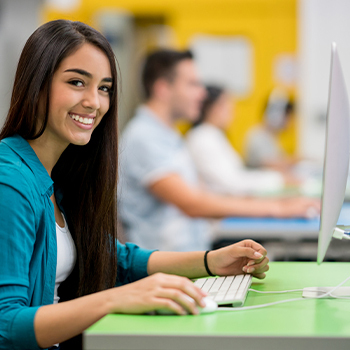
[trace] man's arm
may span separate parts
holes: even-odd
[[[205,217],[216,218],[232,216],[259,217],[308,217],[308,208],[313,208],[317,211],[319,206],[318,201],[304,198],[287,199],[283,200],[277,199],[250,198],[242,197],[228,197],[213,194],[190,186],[177,174],[169,174],[169,175],[155,182],[148,187],[153,195],[165,202],[170,203],[176,206],[186,214],[192,217]]]

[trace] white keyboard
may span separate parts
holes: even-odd
[[[252,281],[252,276],[248,274],[243,276],[243,274],[234,276],[201,278],[194,281],[195,285],[206,292],[210,298],[212,298],[219,305],[225,305],[230,304],[233,306],[242,306],[244,303],[250,286]]]

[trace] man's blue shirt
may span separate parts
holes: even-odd
[[[174,174],[179,176],[185,183],[194,188],[199,186],[196,169],[184,142],[180,134],[160,120],[149,107],[143,106],[137,110],[136,115],[129,123],[124,131],[120,148],[120,159],[118,193],[118,204],[119,214],[124,226],[124,230],[128,240],[149,249],[158,249],[168,251],[193,251],[210,249],[210,233],[207,221],[200,218],[189,217],[173,204],[164,202],[151,193],[150,187],[160,180]]]

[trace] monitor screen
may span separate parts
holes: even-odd
[[[331,66],[327,118],[325,155],[324,162],[322,200],[321,209],[320,228],[319,232],[317,262],[319,264],[323,261],[335,230],[344,199],[349,167],[350,140],[350,119],[348,95],[336,45],[334,42],[332,45]]]

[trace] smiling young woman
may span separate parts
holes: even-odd
[[[51,99],[49,108],[48,121],[47,125],[41,137],[46,142],[54,142],[56,147],[60,144],[63,150],[71,143],[78,145],[84,145],[89,142],[93,131],[100,123],[104,114],[109,110],[110,96],[113,79],[108,59],[102,51],[89,43],[85,43],[72,54],[64,59],[59,66],[52,79],[51,90]],[[38,115],[40,120],[44,120],[44,115]],[[36,144],[33,140],[31,144],[32,148]]]
[[[77,336],[92,324],[108,313],[142,313],[165,308],[179,314],[198,313],[197,306],[204,306],[202,293],[189,279],[179,276],[194,277],[207,276],[207,269],[216,274],[236,274],[244,271],[263,279],[268,268],[265,248],[252,241],[245,241],[205,255],[206,267],[203,262],[204,252],[173,253],[144,250],[133,244],[120,244],[117,240],[117,223],[116,192],[118,159],[117,120],[117,72],[114,54],[107,40],[97,31],[83,23],[58,20],[40,26],[27,41],[18,64],[9,113],[0,135],[0,349],[32,349],[56,347],[80,349],[81,345],[80,337],[74,345],[65,341]],[[195,302],[187,300],[188,294]]]
[[[46,200],[43,211],[37,215],[55,212],[56,222],[63,226],[62,210],[63,211],[76,247],[77,257],[75,276],[77,281],[75,289],[69,287],[69,298],[95,292],[115,284],[116,274],[116,248],[110,241],[116,239],[115,192],[117,177],[117,91],[114,87],[117,81],[117,73],[114,55],[107,41],[100,33],[81,23],[65,21],[54,21],[39,27],[27,41],[20,58],[16,74],[10,108],[7,119],[0,135],[0,140],[15,152],[18,147],[25,147],[26,155],[19,154],[24,164],[29,163],[27,155],[31,147],[35,154],[30,154],[36,164],[29,169],[36,175],[42,173],[41,182],[34,186],[44,186],[52,202]],[[56,260],[56,249],[49,244],[52,237],[47,226],[43,231],[42,245],[45,241],[48,246],[47,253],[53,257],[44,256],[36,261],[29,253],[19,262],[24,265],[35,262],[47,267],[50,259]],[[24,239],[32,231],[37,231],[37,227],[31,227],[29,231],[19,235]],[[45,279],[48,272],[39,269],[37,273]],[[93,124],[85,125],[84,118],[93,120]],[[36,254],[35,241],[29,241]],[[0,210],[1,214],[6,215],[6,209],[2,206]],[[26,277],[31,285],[30,269]],[[54,192],[49,174],[56,185]],[[14,194],[8,193],[12,199]],[[40,255],[46,250],[42,248]],[[41,164],[37,163],[36,155]]]

